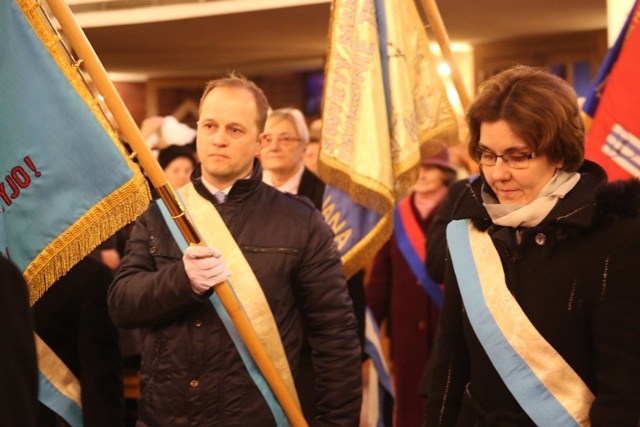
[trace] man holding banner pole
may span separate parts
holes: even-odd
[[[293,381],[304,334],[310,339],[316,373],[317,413],[315,420],[306,420],[315,425],[358,425],[361,404],[360,351],[351,301],[348,295],[343,271],[330,228],[313,206],[263,184],[261,167],[255,156],[264,141],[263,130],[269,104],[261,90],[242,76],[232,75],[208,83],[201,101],[197,140],[198,152],[201,162],[192,175],[191,182],[180,190],[180,197],[208,246],[188,246],[177,231],[168,211],[161,203],[153,204],[135,225],[119,272],[109,294],[110,312],[116,324],[122,327],[142,327],[143,333],[139,425],[288,425],[283,412],[260,373],[213,290],[216,284],[227,279],[290,392],[296,397]]]

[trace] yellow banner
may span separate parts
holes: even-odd
[[[413,1],[369,0],[334,0],[331,19],[330,44],[325,76],[323,103],[323,124],[319,168],[320,176],[327,185],[325,214],[337,235],[345,235],[344,230],[349,230],[351,241],[344,245],[343,261],[358,260],[355,264],[361,264],[390,237],[392,225],[392,210],[397,201],[407,194],[417,178],[421,147],[430,152],[429,139],[456,133],[456,118],[437,70],[437,64],[429,48],[429,41]],[[379,216],[364,218],[360,215],[347,216],[362,207],[374,212]],[[357,204],[357,208],[344,203],[335,189],[343,193],[350,202]],[[354,271],[353,265],[347,265],[349,271]]]

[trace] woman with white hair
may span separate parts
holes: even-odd
[[[324,185],[317,176],[304,167],[303,160],[309,140],[309,131],[304,116],[299,110],[292,108],[284,108],[272,111],[268,116],[263,136],[264,142],[260,155],[260,159],[263,169],[263,181],[268,184],[284,192],[303,195],[309,197],[317,208],[321,209]]]
[[[285,108],[272,111],[267,118],[263,135],[264,143],[259,155],[263,171],[263,181],[281,191],[309,198],[316,208],[321,210],[322,206],[325,184],[311,171],[304,166],[303,160],[305,152],[309,142],[309,131],[304,116],[299,110],[292,108]],[[315,415],[315,379],[311,357],[311,346],[305,345],[302,350],[296,383],[303,412],[305,417],[311,425]],[[361,345],[364,343],[364,318],[365,308],[364,285],[364,272],[361,270],[347,280],[348,291],[353,303],[355,316],[358,322],[358,335]]]

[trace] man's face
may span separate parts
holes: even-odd
[[[217,87],[208,94],[202,104],[197,130],[197,151],[202,167],[203,178],[218,188],[223,189],[231,185],[238,179],[244,178],[249,175],[252,169],[254,159],[260,148],[259,133],[257,126],[257,105],[251,92],[245,88],[225,87]]]

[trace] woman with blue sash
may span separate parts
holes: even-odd
[[[584,158],[585,144],[584,128],[574,89],[564,80],[542,69],[519,66],[503,71],[481,85],[478,95],[466,114],[469,131],[469,152],[482,168],[479,178],[469,181],[453,204],[452,219],[447,228],[448,257],[440,328],[429,366],[424,426],[634,426],[640,418],[640,323],[638,319],[640,294],[640,184],[637,179],[608,183],[604,169]]]

